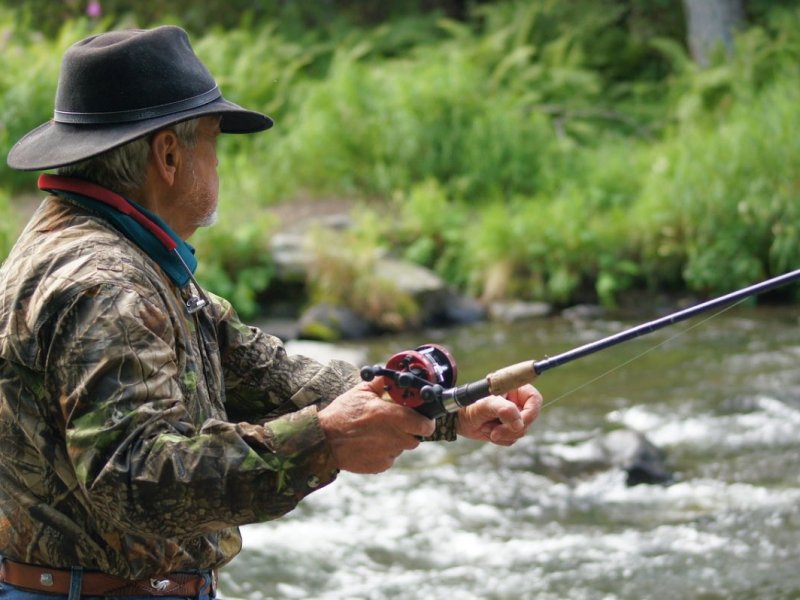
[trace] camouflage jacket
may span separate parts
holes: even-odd
[[[184,305],[188,292],[173,285],[154,261],[106,222],[61,197],[51,196],[41,204],[0,271],[0,554],[20,561],[57,567],[81,566],[131,578],[222,566],[241,550],[240,525],[276,518],[292,510],[303,497],[335,479],[336,469],[316,415],[318,404],[331,400],[358,381],[354,367],[336,360],[324,366],[304,357],[288,355],[279,340],[240,322],[228,302],[211,295],[213,307],[188,316]]]

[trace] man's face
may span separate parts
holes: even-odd
[[[183,148],[185,160],[181,175],[181,185],[177,188],[180,192],[180,208],[184,214],[183,220],[189,230],[193,231],[200,227],[212,225],[216,221],[219,184],[217,170],[218,162],[216,150],[216,141],[220,133],[220,117],[200,117],[197,132],[197,141],[193,148]]]

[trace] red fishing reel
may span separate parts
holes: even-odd
[[[370,381],[377,376],[383,376],[386,382],[385,390],[395,403],[412,408],[428,416],[437,416],[442,413],[441,407],[431,405],[436,404],[434,396],[426,392],[434,386],[440,386],[436,389],[451,388],[455,385],[457,376],[457,367],[454,359],[444,347],[434,344],[425,344],[413,350],[403,351],[391,356],[384,367],[378,365],[363,367],[360,372],[363,380]]]

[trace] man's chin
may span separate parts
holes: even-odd
[[[208,227],[212,226],[216,224],[218,220],[218,212],[216,209],[214,212],[204,218],[198,223],[198,227]]]

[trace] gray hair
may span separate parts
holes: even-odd
[[[144,183],[146,167],[150,154],[149,142],[152,136],[145,136],[80,162],[60,167],[57,172],[59,175],[74,176],[89,180],[119,193],[130,194],[140,189]],[[199,120],[196,118],[174,124],[164,129],[171,129],[184,147],[192,148],[196,145]]]

